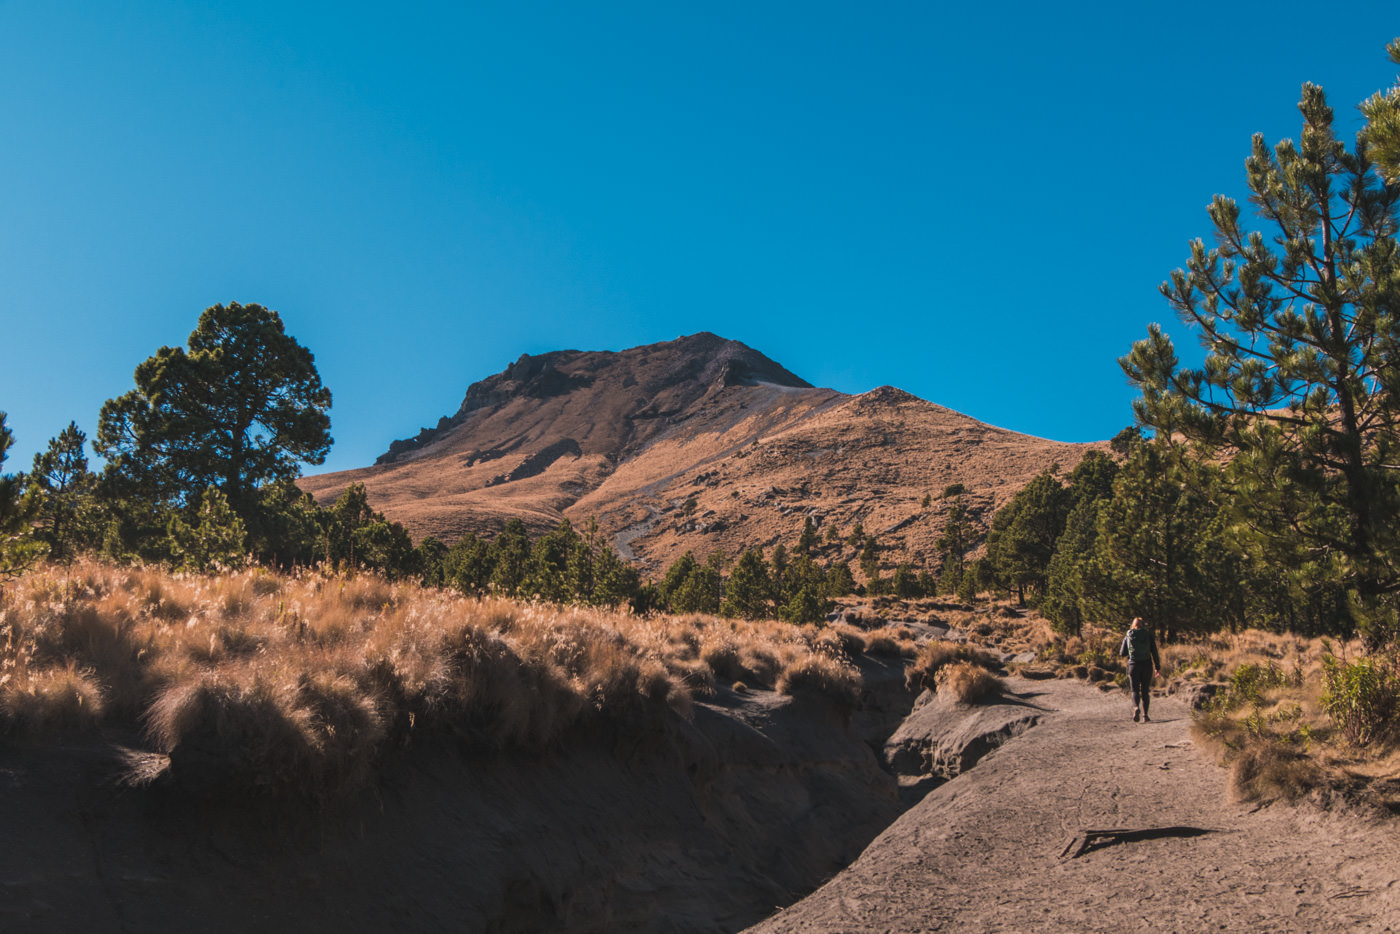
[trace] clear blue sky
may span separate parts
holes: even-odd
[[[163,344],[182,344],[205,306],[231,300],[277,308],[291,333],[312,350],[333,397],[331,470],[366,465],[390,443],[455,410],[468,386],[529,351],[624,348],[706,330],[750,344],[813,383],[855,394],[888,383],[996,425],[1059,440],[1105,439],[1130,422],[1132,393],[1115,362],[1157,320],[1184,334],[1155,288],[1209,229],[1204,207],[1215,192],[1240,195],[1251,132],[1295,137],[1300,83],[1322,83],[1350,136],[1358,101],[1396,80],[1383,46],[1400,31],[1394,2],[1312,3],[765,3],[759,2],[427,3],[0,0],[0,403],[18,440],[5,470],[20,470],[72,418],[92,437],[102,401],[131,389],[133,368]]]

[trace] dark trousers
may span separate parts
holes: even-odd
[[[1144,716],[1148,715],[1150,699],[1150,689],[1154,670],[1152,660],[1131,662],[1128,667],[1128,672],[1134,706],[1141,706]]]

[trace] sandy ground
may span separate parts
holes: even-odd
[[[969,771],[937,788],[880,835],[853,865],[808,897],[750,930],[756,932],[978,932],[1203,931],[1400,932],[1400,823],[1284,805],[1261,808],[1229,801],[1226,773],[1190,743],[1190,713],[1175,699],[1156,699],[1152,723],[1134,723],[1122,692],[1102,693],[1073,682],[1012,681],[1014,700],[1043,709],[1042,723],[995,750]],[[1094,836],[1093,831],[1133,831],[1134,835]]]

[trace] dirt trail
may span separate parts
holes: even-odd
[[[1190,713],[1175,699],[1156,699],[1151,723],[1133,723],[1123,692],[1100,693],[1075,682],[1009,681],[1016,700],[1044,709],[1042,723],[1006,743],[972,769],[933,791],[874,841],[856,862],[810,896],[750,930],[754,932],[862,932],[977,931],[981,932],[1200,931],[1397,932],[1400,923],[1400,824],[1283,805],[1260,809],[1229,801],[1226,774],[1190,743]],[[1138,831],[1129,835],[1085,836],[1091,831]]]

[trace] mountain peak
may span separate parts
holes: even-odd
[[[560,350],[539,355],[523,354],[499,373],[470,385],[456,413],[441,418],[435,427],[422,429],[416,437],[394,441],[375,464],[393,463],[438,442],[478,412],[499,409],[521,399],[541,401],[571,396],[582,391],[609,397],[600,408],[597,399],[590,399],[589,406],[600,410],[630,408],[629,417],[644,418],[680,415],[705,397],[726,387],[768,385],[810,390],[812,385],[747,345],[706,331],[666,341],[617,351]]]

